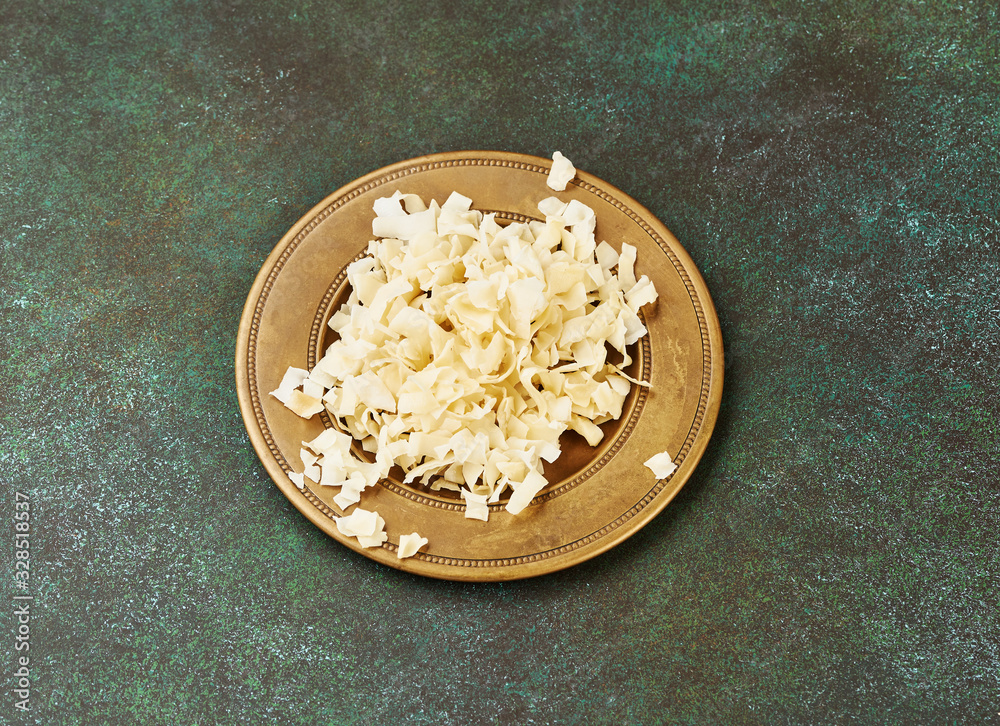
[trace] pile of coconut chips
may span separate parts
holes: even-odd
[[[623,242],[620,253],[606,242],[596,243],[594,210],[576,200],[544,199],[537,206],[546,221],[500,225],[493,215],[472,209],[470,199],[455,192],[442,204],[398,192],[374,203],[373,236],[365,256],[347,267],[351,296],[328,322],[339,337],[311,371],[290,367],[274,395],[296,414],[308,418],[325,409],[337,418],[347,433],[329,428],[300,450],[304,471],[288,475],[300,489],[308,481],[341,489],[333,501],[344,510],[360,502],[363,490],[376,484],[397,464],[406,472],[404,480],[459,492],[466,503],[465,517],[487,521],[490,505],[507,493],[506,511],[517,515],[547,483],[542,466],[560,456],[559,436],[570,428],[594,446],[602,440],[601,423],[619,418],[632,384],[646,385],[623,373],[631,360],[626,348],[647,333],[638,310],[658,297],[649,277],[635,275],[636,248]],[[380,546],[387,538],[381,516],[360,508],[336,521],[340,531],[367,546]],[[576,171],[557,151],[548,185],[561,191]],[[413,555],[427,540],[414,533],[400,538],[399,557]],[[350,451],[354,438],[376,459],[364,461]],[[609,347],[621,354],[609,363]]]

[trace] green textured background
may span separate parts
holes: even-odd
[[[740,1],[649,3],[384,3],[293,0],[18,3],[0,3],[0,464],[3,562],[0,723],[69,724],[1000,724],[1000,528],[998,355],[1000,347],[1000,16],[996,2]],[[502,149],[548,156],[555,150],[644,203],[676,234],[699,265],[714,296],[727,346],[726,388],[716,434],[695,476],[663,515],[621,547],[569,571],[524,582],[473,586],[420,579],[378,566],[321,534],[281,496],[253,455],[238,411],[232,362],[238,318],[256,271],[285,231],[326,194],[366,172],[415,155],[464,148]],[[14,711],[13,491],[32,499],[31,713]]]

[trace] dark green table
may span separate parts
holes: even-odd
[[[767,2],[442,4],[285,1],[14,3],[0,4],[0,454],[5,630],[0,722],[15,724],[1000,724],[1000,488],[998,484],[1000,309],[1000,18],[994,2]],[[321,534],[276,490],[250,448],[237,407],[232,364],[237,321],[256,270],[284,232],[326,193],[385,164],[426,153],[467,148],[500,149],[549,156],[555,149],[647,205],[683,241],[712,289],[727,347],[726,387],[716,434],[693,480],[659,518],[619,548],[566,572],[514,584],[466,585],[419,579],[374,564]]]

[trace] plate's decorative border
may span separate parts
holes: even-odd
[[[314,229],[338,209],[357,197],[375,188],[411,175],[434,169],[459,166],[498,166],[548,175],[549,170],[536,164],[499,159],[479,158],[461,158],[427,162],[389,173],[358,187],[339,197],[313,217],[288,244],[272,267],[261,289],[249,327],[247,358],[247,374],[251,400],[258,427],[271,454],[286,473],[292,470],[274,440],[264,415],[256,374],[257,340],[264,308],[278,275],[298,246]],[[574,179],[571,184],[600,198],[623,212],[653,240],[671,262],[684,284],[698,320],[702,344],[702,384],[695,416],[686,438],[674,459],[682,462],[690,451],[705,419],[711,386],[712,351],[707,317],[691,278],[669,244],[631,208],[603,190],[585,181]],[[607,536],[637,515],[650,504],[672,479],[672,475],[657,481],[642,499],[610,523],[586,536],[557,548],[512,558],[498,559],[476,559],[444,557],[418,552],[413,558],[437,565],[465,568],[485,568],[508,567],[532,563],[571,552]],[[341,517],[307,488],[301,492],[315,508],[329,518]],[[645,371],[649,369],[649,348],[643,345]],[[382,547],[393,553],[397,547],[386,542]],[[555,495],[557,490],[541,496]],[[614,456],[609,449],[605,456]]]

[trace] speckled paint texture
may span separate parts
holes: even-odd
[[[152,2],[0,3],[0,443],[2,598],[0,724],[1000,724],[1000,489],[998,484],[1000,309],[1000,17],[995,2],[741,1],[648,3]],[[641,201],[678,236],[703,272],[716,302],[727,348],[726,387],[716,434],[694,478],[660,517],[622,546],[582,566],[534,580],[491,586],[417,579],[374,564],[321,534],[279,494],[250,449],[235,399],[232,358],[239,315],[257,269],[288,227],[332,190],[380,166],[420,154],[465,148],[501,149],[549,156],[554,149]],[[30,712],[16,711],[15,595],[30,594]],[[15,588],[15,492],[31,499],[29,589]]]

